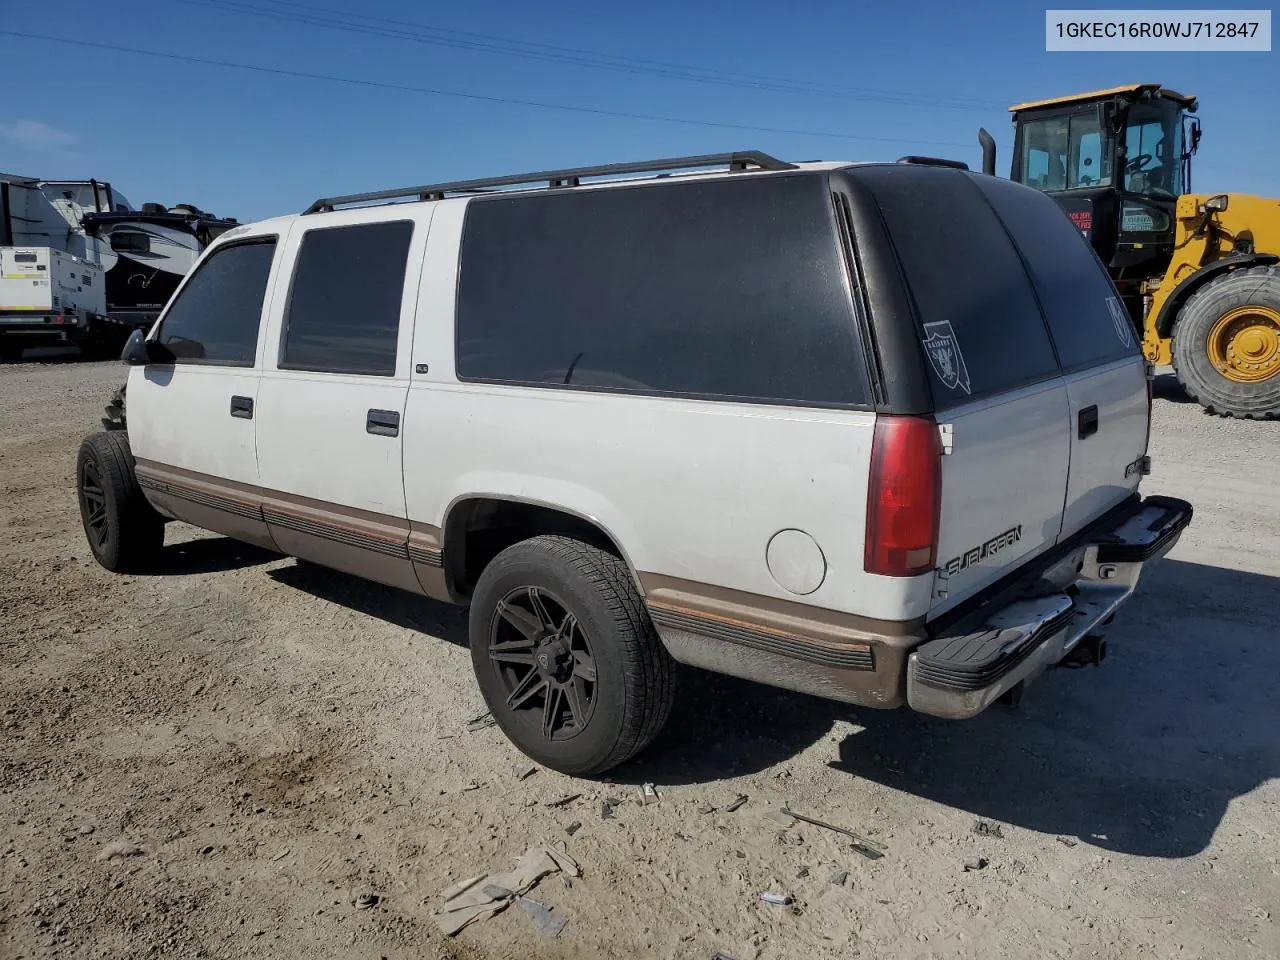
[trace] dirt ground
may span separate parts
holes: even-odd
[[[463,612],[172,525],[163,576],[114,577],[93,563],[80,529],[73,487],[74,452],[125,373],[118,364],[27,362],[0,371],[0,957],[419,958],[756,958],[1276,958],[1280,944],[1280,425],[1211,419],[1160,380],[1152,445],[1155,470],[1144,489],[1192,499],[1197,518],[1171,556],[1150,568],[1138,596],[1117,619],[1104,666],[1047,675],[1016,712],[998,708],[963,724],[864,710],[693,672],[685,674],[676,714],[658,743],[609,782],[580,781],[542,770],[519,780],[523,760],[494,728],[466,729],[484,708],[471,678]],[[440,891],[461,878],[511,867],[528,846],[562,840],[585,871],[570,887],[550,876],[531,893],[569,919],[558,939],[547,937],[515,906],[446,940],[431,921]],[[888,853],[873,863],[842,838],[817,827],[782,828],[766,814],[780,804],[874,837]],[[641,806],[636,786],[656,783],[661,801]],[[758,902],[764,890],[795,897],[791,907]],[[1001,836],[973,832],[979,818],[998,826]],[[602,799],[625,800],[603,820]]]

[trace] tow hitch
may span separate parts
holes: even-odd
[[[1104,637],[1091,634],[1082,638],[1079,642],[1056,666],[1064,668],[1075,669],[1091,665],[1098,666],[1106,656],[1107,644]]]

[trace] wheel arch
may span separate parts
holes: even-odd
[[[545,534],[560,534],[587,542],[618,557],[626,566],[637,589],[644,595],[637,568],[623,540],[598,516],[591,511],[536,496],[503,492],[459,494],[447,506],[442,526],[443,564],[447,586],[452,599],[462,602],[468,601],[482,569],[502,550],[522,540]]]
[[[1265,266],[1280,263],[1280,255],[1265,253],[1231,255],[1205,265],[1181,281],[1165,300],[1155,320],[1155,331],[1161,338],[1168,338],[1172,333],[1179,312],[1192,295],[1210,282],[1235,270],[1257,266]]]

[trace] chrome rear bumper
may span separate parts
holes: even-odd
[[[919,712],[953,720],[973,717],[1017,685],[1027,683],[1064,659],[1086,636],[1097,634],[1135,590],[1144,564],[1171,551],[1192,517],[1192,506],[1184,501],[1159,496],[1148,498],[1072,554],[1070,561],[1077,571],[1074,581],[1059,589],[1042,586],[1039,590],[961,623],[918,647],[908,658],[906,685],[907,705]]]

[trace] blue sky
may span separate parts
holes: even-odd
[[[115,0],[109,7],[98,0],[52,0],[35,16],[5,18],[1,29],[387,84],[798,132],[756,132],[550,109],[260,73],[0,35],[0,56],[9,79],[26,78],[0,118],[0,170],[49,178],[95,177],[111,181],[134,202],[188,203],[245,221],[300,210],[317,196],[503,173],[674,155],[757,148],[787,159],[895,159],[905,153],[927,153],[981,163],[975,130],[985,124],[1000,144],[999,171],[1007,176],[1011,142],[1010,103],[1132,82],[1158,82],[1200,96],[1204,134],[1193,185],[1197,191],[1242,191],[1280,197],[1280,129],[1274,99],[1280,63],[1272,53],[1045,53],[1044,7],[1006,1],[985,5],[807,0],[689,4],[667,0],[611,8],[596,2],[475,0],[465,5],[398,0]],[[340,19],[377,31],[444,37],[444,45],[255,16],[250,10]],[[666,75],[687,68],[730,82],[705,83]],[[504,40],[525,44],[533,58],[495,53]],[[625,62],[627,70],[598,69],[565,60]]]

